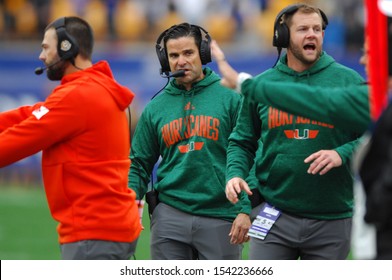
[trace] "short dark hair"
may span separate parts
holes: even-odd
[[[201,41],[201,37],[202,37],[200,29],[197,26],[189,24],[190,23],[183,23],[176,25],[174,25],[167,30],[163,39],[164,45],[165,50],[166,48],[166,44],[169,39],[177,39],[183,37],[193,37],[198,48],[200,51]]]
[[[73,16],[65,17],[64,24],[65,22],[65,29],[68,34],[73,37],[78,45],[79,49],[79,53],[83,58],[92,60],[92,55],[94,43],[94,38],[92,29],[90,25],[84,19]],[[46,31],[51,28],[55,27],[55,21],[46,26],[45,32]]]

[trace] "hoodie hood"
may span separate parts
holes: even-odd
[[[308,69],[300,73],[295,71],[287,66],[287,54],[284,54],[279,60],[275,68],[279,71],[291,76],[295,76],[299,77],[304,76],[308,76],[316,74],[328,67],[333,63],[336,61],[324,51],[323,50],[320,57],[316,63]]]
[[[178,84],[176,79],[172,79],[168,85],[165,89],[165,93],[167,93],[173,95],[181,95],[185,96],[188,95],[196,95],[203,91],[204,88],[212,84],[220,81],[220,77],[209,68],[207,67],[203,69],[203,73],[205,74],[205,77],[201,80],[197,82],[192,85],[192,89],[188,91],[181,85]]]
[[[82,71],[78,71],[74,73],[64,76],[61,81],[61,85],[82,77],[89,78],[94,80],[102,86],[107,89],[107,90],[115,101],[117,105],[120,110],[125,110],[129,105],[132,101],[135,95],[131,90],[126,87],[121,85],[115,80],[109,65],[107,61],[101,61]]]

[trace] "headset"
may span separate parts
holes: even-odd
[[[58,43],[57,48],[59,57],[63,60],[65,61],[66,60],[73,59],[78,55],[79,51],[79,47],[74,37],[69,34],[66,30],[65,24],[66,20],[66,17],[62,17],[53,22],[52,26],[55,28],[58,39]]]
[[[167,76],[170,71],[170,67],[166,50],[164,43],[165,36],[171,31],[180,25],[173,25],[173,26],[161,33],[157,40],[156,45],[156,51],[161,67],[160,73],[166,73]],[[201,27],[197,25],[190,24],[191,27],[195,27],[199,29],[201,34],[201,42],[199,47],[199,51],[202,64],[204,65],[211,62],[211,52],[210,48],[211,38],[207,31]]]
[[[279,49],[286,48],[289,46],[290,36],[289,28],[285,22],[282,22],[282,17],[287,14],[289,15],[294,13],[303,5],[299,4],[294,4],[288,6],[281,11],[277,16],[274,25],[273,46],[277,47],[279,52]],[[328,19],[325,13],[320,9],[317,10],[319,10],[322,17],[323,23],[323,27],[322,25],[323,30],[325,30],[328,24]]]
[[[53,22],[50,26],[55,28],[58,39],[57,51],[60,59],[51,64],[44,67],[37,67],[34,71],[36,75],[41,75],[44,71],[53,66],[63,61],[70,60],[73,65],[77,68],[80,69],[75,65],[74,58],[78,55],[79,51],[79,47],[74,37],[68,34],[65,27],[65,22],[66,18],[62,17]]]

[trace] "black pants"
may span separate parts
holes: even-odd
[[[392,228],[388,227],[388,228],[380,230],[377,230],[377,259],[380,260],[392,260]]]

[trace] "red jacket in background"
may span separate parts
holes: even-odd
[[[59,243],[66,243],[89,239],[123,242],[132,242],[138,237],[141,229],[134,192],[128,188],[127,181],[130,164],[129,155],[130,148],[128,123],[124,111],[131,102],[134,96],[132,92],[115,81],[107,62],[102,61],[87,69],[64,76],[59,86],[54,89],[45,102],[2,113],[0,113],[0,168],[8,165],[42,150],[42,172],[48,204],[53,217],[58,223]]]

